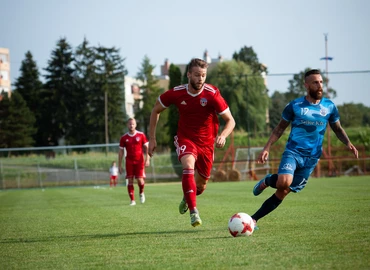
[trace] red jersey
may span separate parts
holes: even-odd
[[[221,95],[218,88],[209,84],[204,84],[203,90],[199,93],[193,94],[188,91],[188,84],[184,84],[173,88],[160,95],[158,99],[162,106],[166,108],[173,104],[179,109],[179,118],[177,134],[178,138],[188,138],[199,146],[204,144],[213,145],[218,132],[219,124],[217,114],[222,114],[228,111],[229,108],[226,102]]]
[[[143,132],[137,131],[134,134],[126,133],[120,138],[120,142],[119,146],[121,149],[126,148],[126,158],[127,158],[133,161],[139,161],[143,160],[143,145],[148,143],[148,142],[147,138]]]

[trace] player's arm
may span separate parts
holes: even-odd
[[[157,145],[156,138],[156,130],[157,124],[159,120],[160,113],[166,109],[167,108],[163,107],[161,103],[157,100],[152,110],[150,118],[149,129],[149,141],[148,152],[149,156],[153,156],[153,154],[155,150]]]
[[[148,150],[149,146],[149,143],[145,143],[143,146],[144,157],[145,161],[145,165],[147,168],[150,164],[150,158]]]
[[[339,120],[334,123],[329,123],[330,126],[339,140],[348,147],[355,157],[358,158],[358,151],[354,145],[350,142],[350,140],[345,131],[342,127]]]
[[[233,130],[235,126],[235,121],[229,109],[228,111],[222,114],[221,115],[221,116],[225,122],[225,125],[222,131],[219,136],[216,137],[216,146],[217,148],[221,148],[225,145],[226,141],[226,138],[230,135]]]
[[[274,129],[271,134],[265,146],[264,146],[263,150],[259,155],[257,159],[257,162],[260,163],[264,163],[266,162],[268,158],[271,145],[278,141],[288,126],[289,126],[290,122],[285,120],[282,118],[278,124]]]
[[[119,148],[118,159],[118,165],[119,173],[121,174],[123,173],[122,162],[123,157],[124,153],[124,149],[123,148]]]

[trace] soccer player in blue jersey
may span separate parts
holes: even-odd
[[[323,80],[319,70],[314,69],[305,73],[305,78],[304,85],[307,91],[307,95],[296,99],[290,102],[283,111],[282,118],[279,123],[274,129],[268,141],[259,155],[257,163],[265,163],[268,158],[271,145],[279,139],[287,127],[291,124],[291,130],[278,170],[278,174],[268,174],[254,186],[253,193],[256,197],[268,186],[275,188],[276,192],[262,204],[262,206],[252,216],[256,226],[257,221],[277,208],[286,196],[291,192],[299,192],[306,186],[308,179],[318,162],[322,152],[322,146],[327,125],[328,123],[339,140],[346,145],[356,158],[358,158],[358,151],[355,146],[351,143],[345,131],[342,127],[339,120],[339,115],[336,105],[330,100],[323,97]]]

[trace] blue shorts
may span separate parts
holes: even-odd
[[[305,187],[309,177],[315,168],[319,160],[318,158],[307,157],[303,157],[299,155],[288,150],[285,150],[282,157],[279,167],[278,174],[288,174],[293,175],[293,181],[290,186],[291,191],[295,192],[299,192]]]

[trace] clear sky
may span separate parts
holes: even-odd
[[[370,0],[280,0],[253,1],[249,0],[191,0],[185,1],[167,0],[0,0],[1,20],[0,47],[10,48],[11,60],[11,78],[13,83],[19,75],[20,64],[28,50],[32,53],[42,75],[59,38],[65,37],[74,49],[82,42],[85,36],[92,46],[118,47],[130,76],[136,76],[145,55],[147,55],[159,76],[161,66],[166,58],[172,63],[177,64],[187,63],[192,57],[203,58],[203,53],[207,49],[211,57],[215,58],[220,54],[226,59],[231,59],[233,53],[245,46],[252,47],[257,54],[260,62],[266,64],[269,70],[268,85],[270,95],[276,90],[286,92],[293,75],[279,76],[271,76],[275,74],[288,74],[299,73],[307,67],[325,70],[325,61],[319,59],[325,56],[325,44],[324,33],[328,33],[328,55],[334,58],[329,64],[329,72],[370,70]],[[370,73],[329,74],[330,84],[337,92],[338,97],[333,100],[338,105],[351,102],[360,103],[370,107]]]

